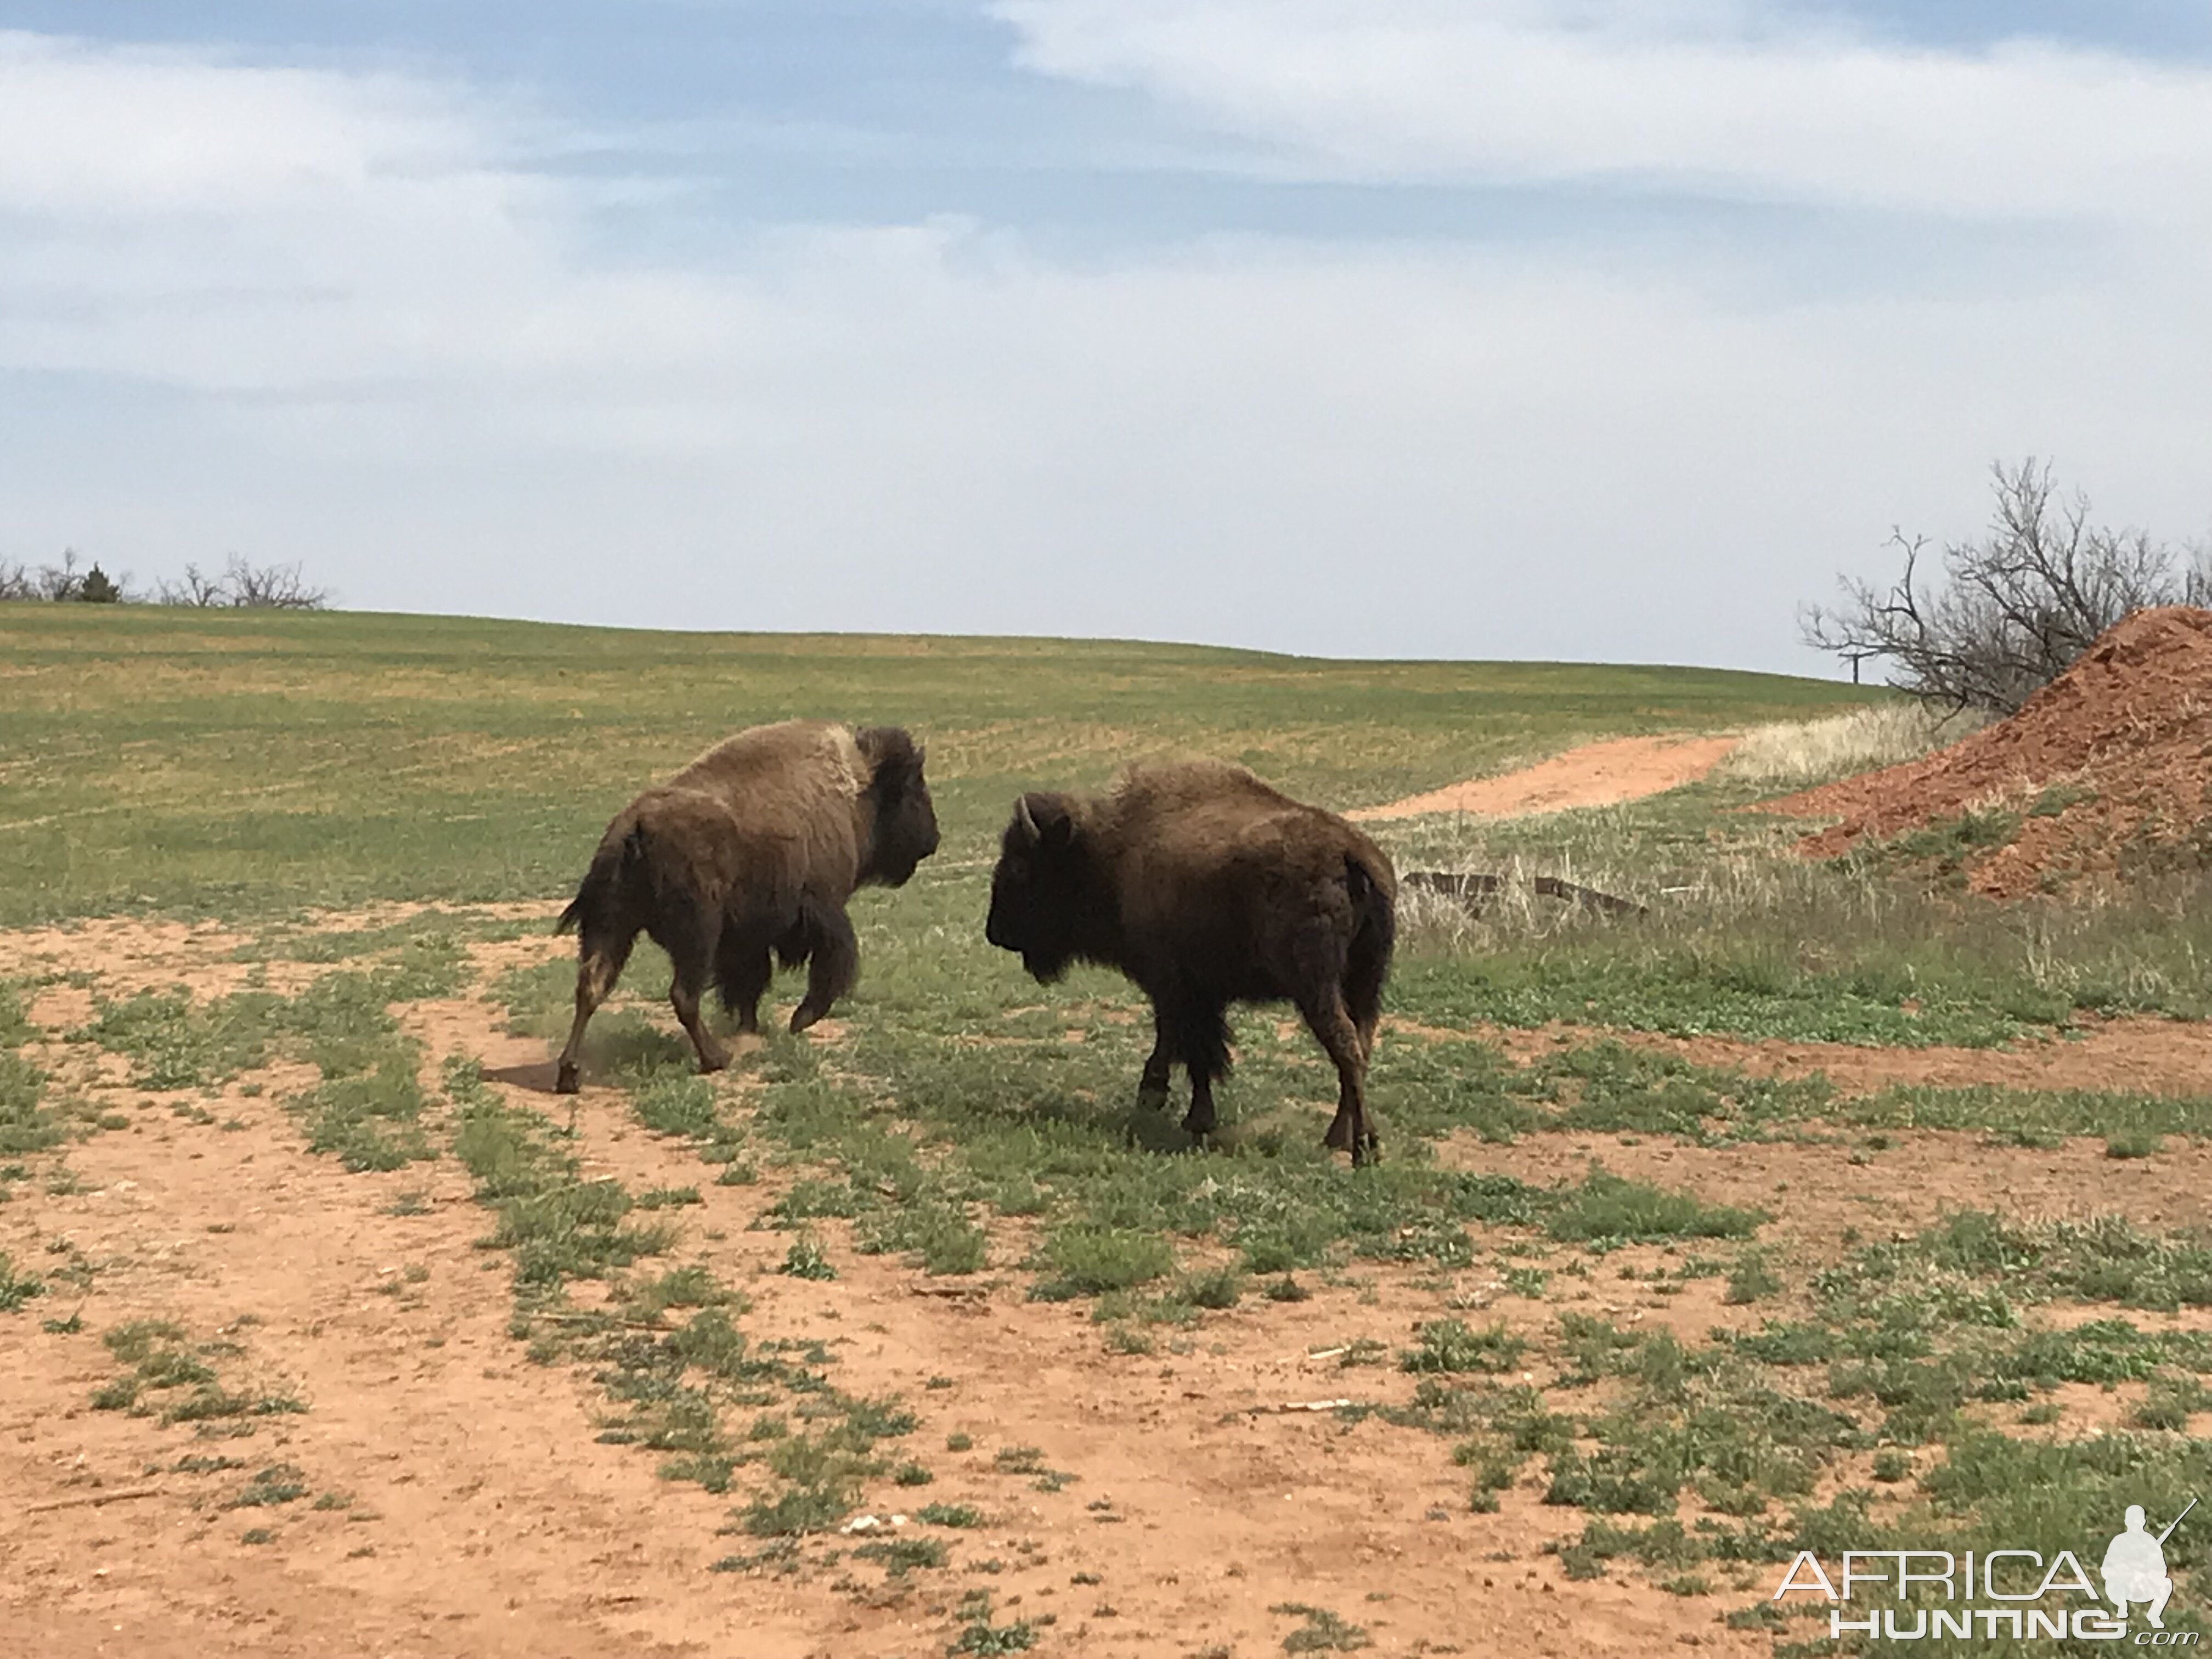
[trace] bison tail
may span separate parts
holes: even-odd
[[[1347,957],[1345,991],[1349,1011],[1364,1032],[1371,1030],[1379,1014],[1382,994],[1395,947],[1395,924],[1394,900],[1389,890],[1357,856],[1346,856],[1346,878],[1353,910],[1353,930]]]
[[[576,894],[556,921],[556,933],[563,933],[581,927],[586,937],[617,927],[618,915],[631,907],[624,902],[646,872],[647,851],[642,826],[634,824],[619,842],[603,840]]]

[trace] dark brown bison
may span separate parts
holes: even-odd
[[[1363,1163],[1380,1143],[1365,1114],[1364,1082],[1394,941],[1395,878],[1390,860],[1367,837],[1338,816],[1289,799],[1238,767],[1210,762],[1135,766],[1103,797],[1030,793],[1018,800],[995,872],[986,933],[990,944],[1019,953],[1032,976],[1049,983],[1077,960],[1121,969],[1153,1002],[1156,1042],[1139,1082],[1139,1104],[1165,1105],[1172,1064],[1184,1065],[1193,1090],[1185,1129],[1200,1137],[1216,1127],[1212,1085],[1229,1069],[1227,1005],[1234,1001],[1291,1000],[1337,1067],[1340,1094],[1324,1142]]]
[[[666,950],[675,967],[670,1000],[707,1073],[726,1066],[729,1052],[702,1025],[699,1000],[711,981],[744,1033],[758,1030],[758,1001],[771,980],[771,953],[787,967],[811,961],[807,991],[790,1020],[794,1033],[821,1019],[856,979],[859,950],[844,904],[859,885],[901,886],[939,846],[939,830],[923,770],[924,752],[903,729],[792,721],[740,732],[633,801],[611,823],[558,928],[580,930],[574,1021],[557,1066],[556,1089],[576,1091],[580,1045],[589,1018],[618,978],[641,929]]]

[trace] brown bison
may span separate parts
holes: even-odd
[[[858,945],[844,904],[859,885],[902,886],[939,842],[921,749],[903,729],[793,721],[747,729],[708,751],[665,783],[647,790],[612,820],[558,929],[580,930],[574,1021],[557,1066],[556,1088],[566,1094],[578,1089],[580,1048],[589,1018],[618,978],[641,929],[668,951],[675,970],[669,998],[705,1073],[726,1066],[729,1053],[701,1024],[700,997],[712,981],[743,1034],[758,1030],[758,1001],[771,980],[771,953],[787,968],[811,960],[807,990],[790,1020],[794,1033],[821,1019],[857,977]]]
[[[1141,1074],[1139,1104],[1165,1105],[1172,1064],[1184,1065],[1193,1090],[1185,1129],[1200,1137],[1215,1128],[1212,1084],[1230,1066],[1225,1006],[1234,1001],[1292,1000],[1336,1066],[1340,1094],[1324,1144],[1364,1162],[1380,1143],[1366,1115],[1364,1085],[1395,937],[1395,871],[1382,849],[1340,817],[1289,799],[1238,767],[1212,762],[1135,766],[1103,798],[1031,793],[1018,800],[994,874],[986,936],[991,944],[1019,953],[1032,976],[1049,983],[1077,960],[1121,969],[1152,1000],[1157,1042]]]

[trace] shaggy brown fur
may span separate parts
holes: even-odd
[[[620,975],[640,930],[663,946],[675,966],[670,1000],[707,1073],[726,1066],[729,1053],[701,1024],[699,1000],[709,981],[719,985],[726,1010],[737,1012],[740,1033],[757,1030],[759,1000],[771,979],[771,952],[787,967],[811,960],[808,989],[790,1021],[795,1033],[820,1019],[855,980],[858,945],[844,905],[858,885],[901,886],[939,842],[921,751],[904,729],[794,721],[750,729],[729,738],[631,803],[609,824],[577,895],[558,925],[580,928],[580,963],[573,1028],[557,1065],[556,1089],[574,1092],[585,1027]]]
[[[1216,1127],[1212,1086],[1230,1066],[1225,1009],[1231,1001],[1292,1000],[1337,1066],[1339,1105],[1324,1141],[1363,1163],[1380,1143],[1367,1117],[1364,1087],[1395,937],[1395,874],[1385,853],[1340,817],[1291,799],[1234,765],[1200,762],[1133,767],[1108,796],[1030,793],[1018,801],[994,875],[987,936],[993,945],[1019,952],[1033,977],[1049,982],[1077,960],[1121,969],[1152,1000],[1157,1041],[1139,1081],[1140,1104],[1164,1105],[1172,1064],[1184,1065],[1193,1089],[1185,1128],[1203,1136]]]

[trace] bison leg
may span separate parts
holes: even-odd
[[[1170,1091],[1173,1048],[1165,1024],[1156,1008],[1155,1012],[1156,1042],[1141,1073],[1138,1093],[1138,1108],[1142,1110],[1159,1110],[1165,1107]]]
[[[739,1035],[757,1034],[759,1030],[759,1003],[773,976],[769,945],[735,938],[726,933],[719,953],[716,970],[724,1011],[735,1015]]]
[[[1312,1032],[1335,1065],[1340,1084],[1338,1109],[1324,1137],[1325,1146],[1350,1152],[1355,1166],[1369,1161],[1379,1146],[1379,1139],[1369,1122],[1364,1103],[1364,1079],[1369,1041],[1346,1007],[1341,994],[1332,986],[1322,999],[1301,1003],[1301,1012]]]
[[[840,906],[810,903],[806,908],[806,926],[812,946],[807,993],[793,1013],[790,1028],[794,1034],[803,1031],[829,1013],[836,1001],[848,992],[857,979],[859,959],[857,939],[848,918]]]
[[[687,915],[658,929],[654,936],[671,957],[674,973],[669,994],[672,1010],[695,1048],[702,1073],[726,1068],[731,1057],[728,1049],[708,1030],[702,1017],[701,1004],[715,957],[720,930],[718,923]]]
[[[626,963],[635,937],[617,943],[610,935],[595,938],[587,936],[580,941],[579,968],[574,995],[574,1013],[571,1030],[556,1064],[556,1092],[571,1095],[579,1091],[580,1051],[586,1029],[595,1010],[609,994]]]
[[[1194,1139],[1211,1134],[1218,1127],[1212,1085],[1230,1070],[1229,1036],[1223,1005],[1206,1004],[1179,1011],[1173,1024],[1192,1086],[1192,1103],[1182,1126]]]

